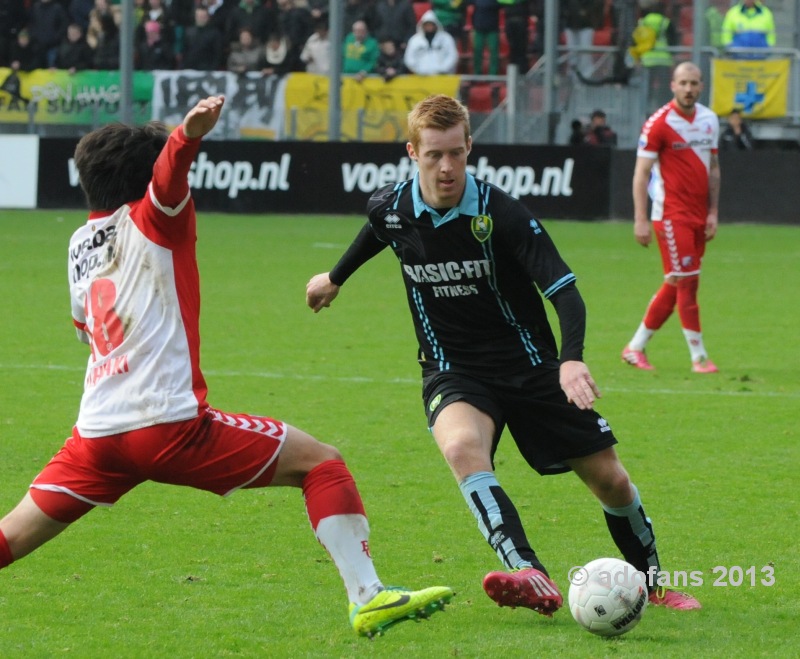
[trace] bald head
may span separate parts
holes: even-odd
[[[674,80],[680,77],[691,76],[695,77],[702,82],[702,73],[698,66],[693,63],[687,61],[676,66],[673,72],[673,80]]]

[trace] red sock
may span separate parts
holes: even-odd
[[[14,560],[8,543],[6,537],[0,529],[0,569],[4,568],[11,564]]]
[[[643,321],[646,328],[652,330],[656,330],[660,329],[670,316],[675,308],[677,294],[677,290],[676,286],[664,283],[651,300],[649,304]]]
[[[701,332],[699,314],[699,306],[697,300],[697,294],[699,286],[699,279],[696,275],[679,279],[677,286],[677,306],[682,328],[696,332]]]
[[[359,514],[366,517],[364,506],[354,480],[343,460],[328,460],[318,465],[307,474],[303,481],[303,493],[305,498],[307,511],[312,528],[316,531],[319,522],[324,518],[334,515]]]

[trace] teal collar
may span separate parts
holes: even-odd
[[[462,214],[473,216],[479,215],[479,200],[477,184],[474,177],[467,172],[466,176],[465,189],[461,199],[457,205],[448,210],[442,217],[437,210],[429,206],[422,198],[419,183],[419,172],[414,175],[412,183],[412,194],[415,215],[418,219],[423,212],[428,211],[432,219],[434,227],[438,227]]]

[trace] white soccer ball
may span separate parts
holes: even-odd
[[[628,632],[638,624],[648,603],[648,593],[645,575],[630,564],[622,560],[614,558],[598,558],[571,573],[571,582],[568,595],[569,608],[575,620],[586,630],[599,636],[617,636]]]

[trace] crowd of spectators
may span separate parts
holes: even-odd
[[[329,71],[332,47],[338,49],[344,72],[359,77],[378,74],[388,79],[404,73],[430,74],[434,73],[503,74],[506,64],[515,64],[525,72],[541,52],[544,0],[341,0],[343,44],[332,46],[329,40],[328,0],[134,0],[134,69],[176,69],[250,71],[281,74],[299,70],[323,74]],[[20,70],[55,68],[68,71],[118,69],[122,0],[0,0],[0,65]],[[591,45],[614,45],[617,41],[617,18],[614,0],[565,0],[560,3],[559,26],[562,44],[576,48],[569,63],[586,77],[591,73],[592,56],[584,49]],[[651,5],[669,6],[669,26],[678,22],[674,16],[687,14],[685,0],[660,3],[642,0],[638,4],[643,16]],[[760,2],[745,0],[737,11],[754,22],[772,16]],[[720,15],[717,31],[735,45],[745,44],[732,27],[734,20]],[[774,28],[761,40],[774,44]]]
[[[134,0],[134,26],[133,40],[134,68],[138,70],[187,69],[206,71],[260,72],[282,74],[294,71],[328,72],[331,58],[328,17],[328,0]],[[0,66],[22,71],[49,68],[69,70],[111,70],[119,68],[120,33],[122,18],[121,0],[0,0]],[[408,39],[416,32],[417,18],[411,0],[346,0],[342,29],[347,38],[342,53],[349,67],[348,58],[360,59],[364,48],[369,47],[369,56],[353,71],[359,75],[381,73],[388,78],[406,72],[402,59]]]
[[[329,39],[328,0],[134,0],[133,67],[138,70],[154,69],[278,73],[306,71],[322,74],[329,72],[332,46]],[[502,38],[517,49],[506,59],[528,58],[529,18],[537,3],[530,0],[460,0],[343,0],[342,33],[345,42],[340,45],[344,73],[360,77],[372,74],[389,79],[404,73],[426,74],[472,72],[474,36],[482,59],[484,49],[488,50],[486,73],[499,73],[498,49],[501,11],[507,27]],[[26,71],[45,68],[70,70],[113,70],[118,68],[122,17],[121,0],[0,0],[0,66]],[[525,25],[521,31],[514,44],[514,20],[518,14]],[[464,25],[474,16],[477,25]],[[475,66],[482,66],[476,53]]]

